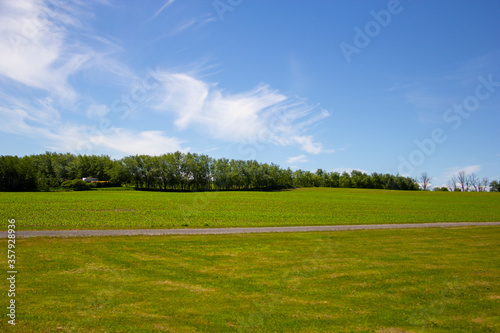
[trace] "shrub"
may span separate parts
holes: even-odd
[[[89,190],[91,189],[91,185],[88,183],[82,180],[78,179],[73,179],[75,180],[68,180],[64,182],[63,182],[61,186],[66,189],[71,189],[75,191]]]
[[[435,191],[448,191],[450,190],[446,187],[436,187],[432,190]]]
[[[90,184],[94,187],[98,188],[113,187],[121,187],[121,183],[120,182],[102,181],[92,181]]]

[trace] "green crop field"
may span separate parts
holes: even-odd
[[[5,314],[0,322],[0,332],[152,332],[156,331],[179,332],[465,332],[500,332],[500,227],[463,227],[402,230],[378,230],[277,234],[129,237],[53,238],[18,239],[16,246],[18,275],[16,297],[16,328],[9,327]],[[7,239],[0,239],[0,248],[7,249]],[[0,258],[0,267],[6,267],[6,255]],[[1,305],[5,312],[7,301],[1,298]]]
[[[5,219],[15,219],[18,230],[57,229],[147,228],[278,226],[402,223],[445,222],[500,221],[500,195],[496,193],[463,193],[396,191],[349,189],[306,188],[287,191],[269,192],[205,192],[187,193],[127,191],[48,192],[0,193],[0,210]]]

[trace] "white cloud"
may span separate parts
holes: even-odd
[[[153,40],[157,41],[164,38],[169,38],[179,34],[190,29],[197,29],[211,22],[215,22],[216,20],[212,13],[203,12],[193,15],[193,6],[190,7],[178,6],[172,9],[169,14],[169,18],[162,21],[165,25],[161,35]],[[167,0],[162,7],[159,8],[147,21],[149,22],[155,20],[162,12],[173,4],[177,0]],[[203,7],[196,6],[198,9],[202,9]],[[189,7],[189,11],[185,10]]]
[[[240,93],[226,93],[214,84],[204,82],[187,73],[171,73],[163,71],[157,71],[154,75],[161,85],[154,107],[158,111],[176,114],[175,124],[180,130],[195,126],[210,134],[214,138],[234,142],[246,143],[250,142],[269,143],[280,145],[296,145],[306,152],[313,154],[324,152],[333,152],[333,150],[324,149],[321,143],[315,141],[311,135],[304,135],[307,130],[321,120],[329,116],[329,112],[308,105],[304,101],[284,95],[275,90],[271,90],[267,85],[259,85],[251,90]]]
[[[20,134],[32,138],[38,138],[42,137],[47,138],[53,137],[53,133],[43,123],[43,119],[37,118],[31,115],[27,111],[18,108],[14,109],[10,109],[0,106],[0,117],[2,120],[0,123],[0,131],[5,133]],[[34,124],[32,126],[28,123]]]
[[[97,147],[109,148],[114,151],[131,155],[139,154],[154,155],[160,155],[168,152],[183,151],[189,150],[189,148],[182,148],[182,141],[174,137],[167,137],[163,131],[147,131],[137,132],[125,129],[117,128],[113,128],[110,133],[91,138],[90,142]]]
[[[168,152],[181,151],[185,152],[190,148],[182,148],[182,141],[174,137],[168,137],[163,131],[137,131],[121,128],[111,128],[104,133],[91,127],[67,125],[44,137],[50,148],[56,151],[72,152],[78,154],[93,154],[106,152],[114,157],[119,158],[128,155],[144,154],[151,155],[160,155]]]
[[[33,135],[34,132],[38,131],[40,126],[47,127],[59,123],[60,119],[60,114],[53,105],[53,101],[50,97],[34,99],[32,102],[25,101],[17,98],[13,98],[6,94],[0,91],[0,115],[2,120],[0,123],[0,131],[8,133],[17,133],[24,132],[29,135]]]
[[[0,105],[0,132],[18,134],[38,140],[47,147],[55,151],[70,152],[80,154],[94,154],[98,152],[108,151],[117,157],[129,154],[142,154],[157,155],[169,152],[190,150],[182,147],[183,141],[175,137],[170,137],[161,131],[135,131],[127,129],[113,127],[103,131],[98,129],[94,126],[75,125],[68,122],[62,122],[51,104],[52,100],[40,100],[34,105],[18,103],[17,107],[9,108]]]
[[[313,140],[312,136],[295,136],[291,138],[293,139],[292,140],[301,146],[301,149],[311,154],[318,154],[322,152],[323,150],[322,144],[317,142],[313,142]]]
[[[337,172],[341,174],[344,172],[348,172],[346,173],[351,174],[353,170],[354,171],[359,171],[366,174],[370,174],[371,173],[367,171],[362,169],[356,168],[344,168],[340,167],[342,168],[336,168],[331,172]]]
[[[173,28],[171,32],[169,32],[168,36],[171,37],[183,32],[191,28],[196,29],[197,29],[211,22],[213,22],[217,20],[213,17],[209,15],[201,15],[203,16],[188,19],[177,25]]]
[[[188,19],[179,24],[175,27],[171,31],[168,36],[172,37],[187,30],[191,28],[196,29],[197,29],[211,22],[217,21],[214,17],[205,15],[201,15],[203,16]]]
[[[75,92],[67,82],[68,76],[79,70],[88,59],[92,57],[94,53],[91,49],[76,43],[68,44],[68,30],[82,25],[74,14],[81,14],[81,10],[57,6],[49,7],[46,2],[31,0],[24,1],[2,1],[0,5],[0,63],[0,74],[27,86],[51,92],[64,99],[72,100],[75,96]]]
[[[91,28],[85,20],[92,16],[89,2],[71,2],[28,0],[19,1],[8,0],[0,2],[0,60],[0,76],[22,84],[24,89],[29,88],[56,97],[68,105],[73,104],[79,96],[70,82],[71,76],[85,69],[95,69],[100,73],[112,74],[114,81],[129,82],[135,77],[127,67],[110,57],[112,53],[121,50],[119,46],[103,37],[92,34]]]
[[[163,10],[164,10],[169,6],[173,4],[176,0],[167,0],[164,5],[163,5],[154,13],[150,19],[151,20],[155,19],[158,15],[160,15]]]
[[[93,104],[88,107],[87,112],[87,117],[91,119],[100,119],[110,112],[110,108],[105,105],[101,105]]]
[[[469,174],[476,173],[481,170],[481,166],[479,165],[470,165],[472,166],[458,167],[454,167],[448,168],[444,174],[443,178],[447,179],[451,179],[452,177],[457,176],[459,172],[463,171],[467,174]]]
[[[288,158],[286,163],[288,164],[297,163],[304,163],[308,161],[306,158],[306,156],[302,154],[294,157],[290,157]]]
[[[123,63],[114,59],[110,55],[121,49],[118,45],[102,37],[93,35],[85,22],[92,14],[87,3],[77,1],[62,4],[51,0],[43,1],[31,0],[21,1],[7,0],[0,2],[0,98],[0,131],[21,134],[66,151],[74,151],[85,145],[125,153],[147,153],[154,154],[175,150],[183,150],[179,139],[167,136],[163,131],[136,131],[112,127],[106,134],[86,135],[93,131],[93,127],[82,124],[81,119],[70,115],[71,111],[79,112],[91,120],[98,120],[109,114],[109,106],[100,104],[88,104],[88,96],[81,95],[71,83],[71,76],[83,70],[95,70],[89,76],[101,83],[110,80],[115,85],[128,85],[137,81],[137,76]],[[219,140],[242,143],[258,142],[284,146],[296,146],[308,153],[315,154],[334,151],[326,149],[308,132],[323,119],[329,116],[328,112],[316,106],[310,106],[303,100],[285,95],[262,84],[241,93],[228,93],[214,84],[198,79],[191,73],[171,73],[164,71],[157,71],[153,74],[160,84],[160,89],[150,92],[155,110],[175,114],[175,127],[181,130],[196,128]],[[176,31],[195,28],[212,21],[213,17],[204,15],[179,25]],[[169,0],[153,16],[158,15],[175,1]],[[97,49],[104,46],[103,52]]]
[[[84,99],[79,96],[69,82],[70,76],[84,69],[93,68],[99,73],[99,82],[104,78],[101,73],[112,76],[112,84],[130,85],[137,76],[125,65],[108,56],[120,49],[115,43],[101,37],[92,35],[85,27],[86,23],[81,19],[90,17],[88,3],[76,2],[63,3],[48,1],[25,0],[27,1],[0,1],[0,74],[0,119],[0,132],[18,134],[37,140],[44,146],[63,151],[90,153],[105,150],[127,154],[145,153],[156,154],[168,151],[183,150],[179,139],[170,137],[159,131],[146,131],[140,132],[118,128],[111,128],[105,134],[91,126],[80,124],[76,125],[66,117],[62,117],[60,110],[66,110],[78,104],[78,108],[89,118],[93,120],[102,118],[111,111],[108,106],[99,104],[86,105]],[[104,46],[103,52],[95,49],[100,46]]]

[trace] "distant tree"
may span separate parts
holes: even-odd
[[[496,181],[493,181],[489,184],[490,188],[490,192],[500,192],[500,182],[499,182],[495,180]]]
[[[0,156],[0,191],[33,191],[37,190],[37,182],[39,174],[36,169],[30,158],[27,156],[20,158],[16,156]]]
[[[489,179],[487,177],[483,177],[483,178],[480,183],[479,187],[479,191],[481,192],[485,192],[486,191],[489,184]]]
[[[427,172],[423,172],[420,176],[419,179],[422,190],[427,190],[430,184],[430,180],[432,179],[428,174]]]
[[[327,174],[321,169],[317,169],[317,170],[313,176],[313,183],[315,187],[325,186],[325,179],[327,176]]]
[[[346,172],[344,171],[340,177],[339,182],[339,186],[343,188],[350,188],[351,186],[351,179],[350,175]]]
[[[467,184],[467,180],[468,178],[465,172],[466,171],[460,171],[458,174],[457,180],[460,185],[461,191],[463,192],[469,189],[466,188]]]
[[[458,179],[454,176],[448,181],[448,185],[447,186],[449,190],[450,191],[454,192],[458,190],[458,185],[457,187]]]
[[[466,181],[467,190],[479,192],[480,182],[480,180],[475,173],[471,173],[473,174],[468,175]]]
[[[256,161],[213,159],[208,156],[182,152],[168,153],[160,156],[138,155],[125,157],[119,160],[113,160],[108,156],[62,154],[45,152],[45,154],[27,156],[20,158],[16,156],[0,156],[0,191],[45,191],[60,187],[64,184],[63,188],[86,189],[87,184],[73,181],[85,177],[94,177],[104,181],[109,181],[115,186],[122,184],[134,184],[137,189],[163,190],[172,189],[176,190],[239,189],[279,189],[293,187],[321,186],[326,187],[370,188],[401,190],[416,190],[420,187],[414,179],[397,175],[374,173],[370,175],[354,169],[351,173],[328,172],[320,168],[315,172],[299,170],[293,172],[290,168],[284,170],[275,164],[260,163]]]

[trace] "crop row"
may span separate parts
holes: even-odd
[[[214,227],[269,226],[354,224],[405,223],[434,222],[500,221],[500,197],[494,193],[452,193],[313,188],[273,192],[205,192],[183,193],[128,191],[61,192],[35,193],[10,193],[0,192],[0,209],[5,220],[15,218],[18,228],[27,230],[44,229],[54,229],[147,228]]]

